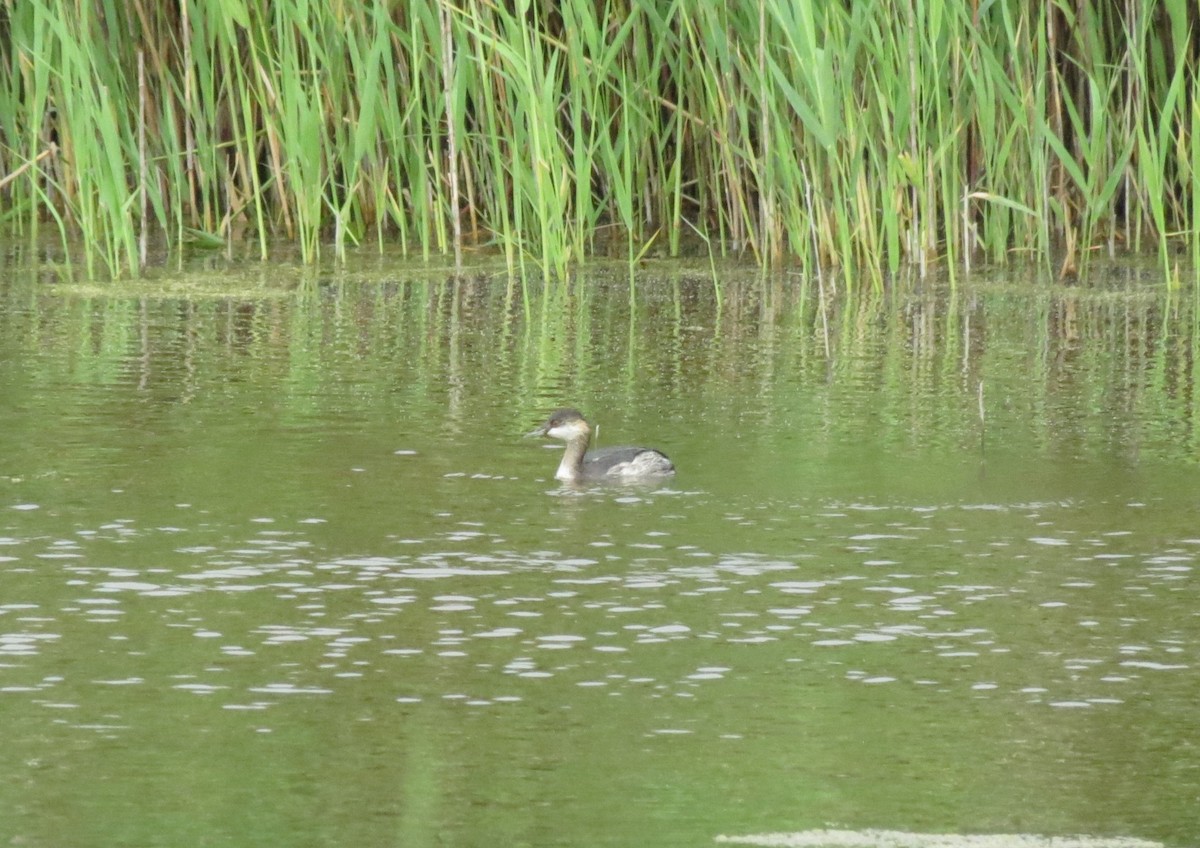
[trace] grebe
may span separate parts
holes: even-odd
[[[566,482],[578,482],[588,480],[626,481],[674,475],[675,467],[666,455],[654,449],[639,447],[613,447],[588,451],[591,429],[582,414],[574,408],[564,408],[553,411],[547,421],[526,436],[548,436],[566,441],[566,448],[555,475],[556,479]]]

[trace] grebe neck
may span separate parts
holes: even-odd
[[[555,477],[559,480],[565,482],[578,481],[583,478],[583,462],[590,441],[588,433],[583,433],[565,442],[566,446]]]

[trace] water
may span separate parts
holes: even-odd
[[[1091,834],[1197,845],[1200,773],[1195,734],[1198,647],[1194,303],[1134,269],[1118,270],[1073,290],[1004,279],[846,299],[827,309],[792,281],[727,279],[720,308],[702,274],[640,280],[632,305],[627,282],[605,274],[552,291],[481,276],[457,284],[414,273],[365,268],[313,278],[285,273],[247,285],[237,269],[213,273],[185,296],[147,289],[124,297],[30,282],[17,270],[0,287],[0,626],[0,838],[31,845],[710,845],[717,836],[831,827],[945,833]],[[681,472],[663,486],[574,490],[553,482],[558,453],[520,435],[561,404],[579,405],[600,423],[600,442],[640,441],[666,450]]]

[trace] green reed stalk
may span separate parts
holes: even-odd
[[[518,256],[523,254],[523,244],[512,236],[518,232],[514,219],[515,210],[509,199],[512,195],[508,169],[505,165],[507,147],[505,140],[511,137],[511,125],[506,112],[496,100],[488,98],[481,105],[481,114],[477,116],[478,130],[472,140],[471,149],[466,155],[467,159],[474,162],[481,188],[481,198],[492,211],[496,236],[504,255],[507,269],[511,275],[516,271]],[[493,71],[488,24],[482,17],[470,17],[464,26],[472,33],[472,54],[477,71],[477,85],[490,88],[496,75]]]
[[[572,251],[577,256],[584,256],[592,246],[603,202],[602,196],[593,191],[590,177],[596,173],[596,154],[606,129],[593,118],[605,114],[607,106],[604,99],[605,87],[609,73],[606,54],[613,55],[635,20],[632,14],[622,26],[612,48],[606,48],[606,34],[600,27],[601,19],[591,12],[591,7],[577,2],[563,2],[561,7],[568,96],[565,112],[573,139],[570,149],[572,178],[574,189],[571,199],[573,221],[571,227]]]
[[[1200,100],[1193,100],[1190,118],[1190,130],[1187,146],[1189,152],[1188,165],[1188,191],[1192,197],[1200,197]],[[1194,273],[1200,278],[1200,203],[1193,202],[1191,218],[1191,251]]]

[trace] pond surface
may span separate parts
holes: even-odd
[[[628,279],[604,272],[557,287],[482,275],[458,281],[376,265],[352,271],[218,269],[195,291],[72,288],[11,266],[0,272],[0,843],[39,846],[197,845],[706,846],[720,836],[824,828],[1138,837],[1180,846],[1200,843],[1200,520],[1197,317],[1193,292],[1169,292],[1151,272],[1115,267],[1072,289],[1016,276],[823,300],[799,278],[722,279],[720,302],[704,272]],[[667,451],[680,473],[659,487],[569,489],[553,481],[559,448],[521,437],[553,407],[570,404],[599,422],[601,444],[638,441]]]

